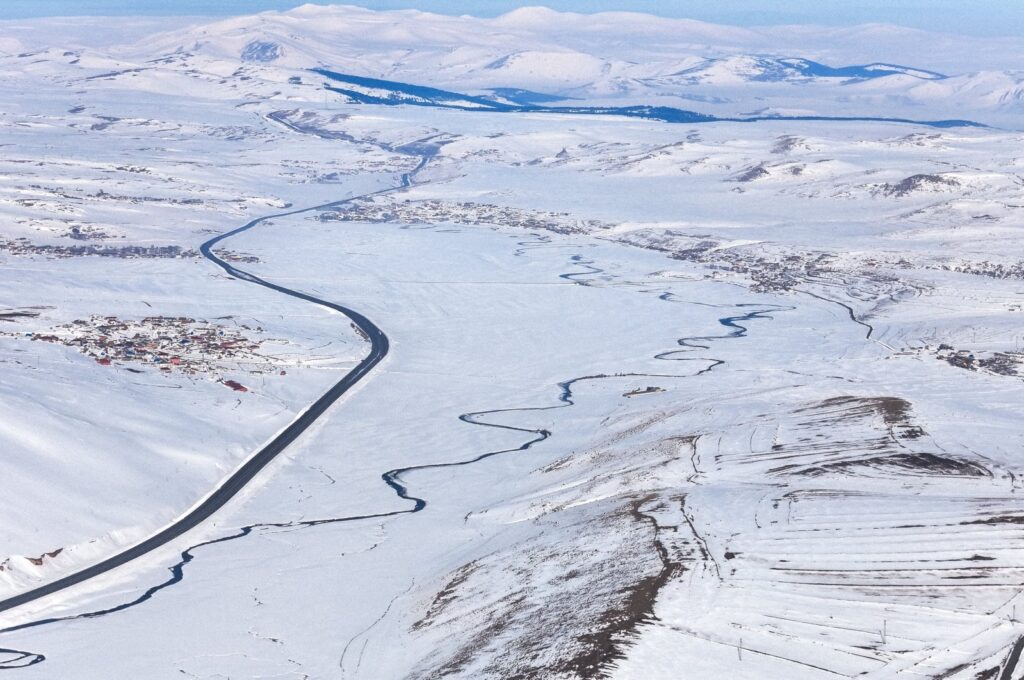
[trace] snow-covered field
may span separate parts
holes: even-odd
[[[129,564],[0,614],[0,669],[24,678],[742,678],[1021,678],[1024,623],[1021,485],[1024,388],[1024,131],[1020,130],[1019,38],[977,42],[881,26],[760,31],[626,15],[569,16],[532,8],[491,20],[311,6],[218,22],[132,23],[3,22],[0,43],[0,361],[2,488],[0,495],[0,604],[119,553],[184,516],[370,352],[367,335],[339,313],[252,283],[252,278],[347,306],[370,318],[391,339],[388,357],[208,521]],[[881,120],[662,121],[628,107],[674,107],[722,117],[794,116],[971,120],[985,125],[941,127]],[[279,215],[214,245],[214,254],[238,269],[233,276],[202,255],[202,243],[265,215]],[[312,67],[363,80],[329,81]]]

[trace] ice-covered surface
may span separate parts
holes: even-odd
[[[546,92],[577,106],[657,103],[651,92],[711,113],[743,113],[756,96],[779,113],[946,117],[945,88],[971,93],[971,116],[1005,122],[1018,104],[983,99],[1013,75],[964,76],[964,71],[1007,69],[993,48],[886,27],[781,29],[771,55],[763,32],[626,15],[583,17],[530,8],[491,21],[310,6],[137,39],[143,28],[53,42],[59,24],[22,29],[17,50],[1,42],[0,185],[0,450],[5,458],[0,510],[0,599],[52,581],[140,540],[184,513],[354,365],[368,347],[346,318],[226,274],[200,255],[200,244],[253,218],[363,196],[351,202],[267,221],[216,245],[218,255],[254,276],[349,306],[370,317],[392,340],[389,357],[212,520],[152,554],[85,584],[0,615],[0,667],[27,678],[678,678],[944,677],[1017,678],[1021,641],[1021,405],[1024,401],[1023,134],[1005,127],[940,129],[882,122],[795,121],[674,124],[612,116],[356,104],[325,90],[313,67],[440,88],[520,105]],[[940,64],[917,45],[946,44]],[[606,39],[643,32],[642,45]],[[621,75],[628,88],[601,91]]]

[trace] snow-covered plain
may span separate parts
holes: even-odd
[[[53,596],[0,613],[0,668],[27,678],[790,678],[869,677],[1017,678],[1023,670],[1021,457],[1024,360],[1024,134],[1011,125],[1021,110],[1011,64],[992,47],[890,27],[758,31],[626,15],[569,16],[532,8],[491,20],[308,6],[289,12],[194,24],[140,39],[153,25],[57,38],[63,23],[6,24],[0,47],[0,391],[6,416],[0,423],[0,599],[51,582],[127,547],[183,514],[361,359],[368,344],[343,316],[227,275],[198,253],[204,240],[260,217],[365,196],[339,205],[272,219],[216,245],[221,256],[260,278],[359,310],[389,334],[390,355],[212,520],[142,559]],[[975,120],[1003,127],[932,127],[894,122],[781,120],[674,124],[607,115],[358,104],[327,90],[313,67],[512,101],[542,93],[582,106],[669,105],[719,115],[764,112]],[[121,344],[110,342],[116,323],[142,332]],[[948,47],[934,64],[922,45]]]

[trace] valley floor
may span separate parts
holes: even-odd
[[[52,581],[130,545],[182,515],[366,355],[366,338],[344,316],[232,277],[198,256],[199,243],[257,217],[381,191],[430,158],[402,190],[268,221],[218,244],[223,257],[254,276],[356,309],[386,331],[392,343],[387,359],[209,522],[125,567],[51,597],[0,614],[0,668],[24,678],[631,678],[1018,677],[1024,613],[1021,490],[1022,284],[1020,134],[976,129],[941,131],[887,123],[777,122],[683,126],[600,117],[496,116],[424,109],[252,101],[233,107],[197,96],[193,109],[150,94],[124,109],[117,86],[102,82],[18,98],[2,117],[0,391],[10,417],[0,427],[7,481],[0,497],[0,598]],[[67,249],[82,242],[103,244],[103,252]]]

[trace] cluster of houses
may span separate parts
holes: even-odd
[[[377,223],[491,225],[569,234],[589,233],[606,229],[613,225],[600,221],[575,218],[571,214],[518,209],[513,207],[469,202],[449,202],[437,200],[406,201],[377,197],[348,203],[342,208],[320,212],[316,219],[323,221],[355,221]],[[665,252],[675,259],[704,263],[713,269],[746,275],[752,279],[752,288],[758,292],[787,291],[803,280],[824,275],[831,271],[832,256],[826,253],[789,253],[775,258],[738,249],[719,249],[716,241],[705,241],[680,247],[671,231],[654,234],[641,230],[624,235],[616,235],[618,240],[645,248]]]
[[[947,264],[942,266],[943,270],[982,276],[999,279],[1011,279],[1024,280],[1024,261],[1006,264],[984,261],[980,262],[963,262],[955,264]]]
[[[246,365],[248,372],[259,373],[277,369],[269,358],[258,353],[262,342],[246,335],[243,331],[261,332],[259,328],[221,326],[185,317],[152,316],[137,320],[126,320],[111,316],[93,316],[86,320],[79,320],[42,332],[30,332],[21,334],[34,341],[55,343],[74,348],[104,366],[122,365],[129,370],[139,372],[133,365],[148,365],[163,372],[179,372],[192,375],[220,375],[226,362]],[[238,391],[246,391],[245,386],[234,380],[220,379],[222,383]]]
[[[505,226],[525,229],[550,231],[564,234],[587,233],[610,226],[597,221],[578,219],[567,213],[561,213],[527,210],[512,207],[470,202],[450,202],[435,200],[409,201],[396,201],[382,198],[351,202],[341,209],[321,212],[317,219],[324,221],[355,221],[376,223],[389,222],[411,224],[444,224]]]
[[[681,247],[673,247],[671,231],[664,234],[661,243],[638,231],[632,238],[649,239],[635,244],[646,248],[665,251],[674,259],[705,264],[709,269],[743,275],[751,279],[751,289],[757,292],[786,292],[807,279],[826,277],[833,271],[833,257],[830,253],[796,252],[773,254],[762,254],[745,248],[721,248],[720,243],[710,240],[704,240]],[[628,236],[620,240],[631,242]]]
[[[24,237],[12,239],[0,239],[0,252],[16,255],[35,255],[53,258],[64,258],[94,256],[128,259],[194,259],[200,257],[200,253],[193,249],[188,249],[175,245],[126,245],[118,246],[89,243],[66,245],[37,244]],[[229,250],[217,250],[216,255],[223,260],[232,262],[251,263],[260,262],[258,257]],[[73,240],[85,241],[100,237],[89,235],[82,231],[79,236],[69,235]]]
[[[976,356],[971,352],[967,350],[957,350],[953,347],[947,344],[940,344],[937,353],[937,358],[945,361],[953,366],[970,370],[977,370],[978,366]]]
[[[218,249],[213,251],[214,255],[224,261],[240,263],[256,263],[260,262],[259,258],[251,254],[239,253],[234,251],[223,249]]]
[[[81,241],[94,240],[104,240],[110,238],[110,235],[103,231],[99,228],[91,225],[72,225],[64,235],[68,238]]]
[[[958,350],[947,344],[940,344],[936,354],[937,358],[946,362],[953,366],[974,371],[981,370],[1007,376],[1021,376],[1024,372],[1024,352],[998,352],[986,353],[981,357],[968,350]]]
[[[180,259],[195,258],[200,255],[197,251],[173,245],[149,246],[126,245],[120,246],[93,244],[55,245],[34,243],[23,237],[12,239],[0,239],[0,252],[16,255],[37,255],[53,258],[64,258],[90,256],[113,257],[128,259],[144,259],[161,258]]]
[[[201,205],[205,203],[202,199],[194,197],[185,198],[144,196],[122,195],[111,194],[101,189],[88,197],[97,199],[133,203],[159,203],[177,205]]]

